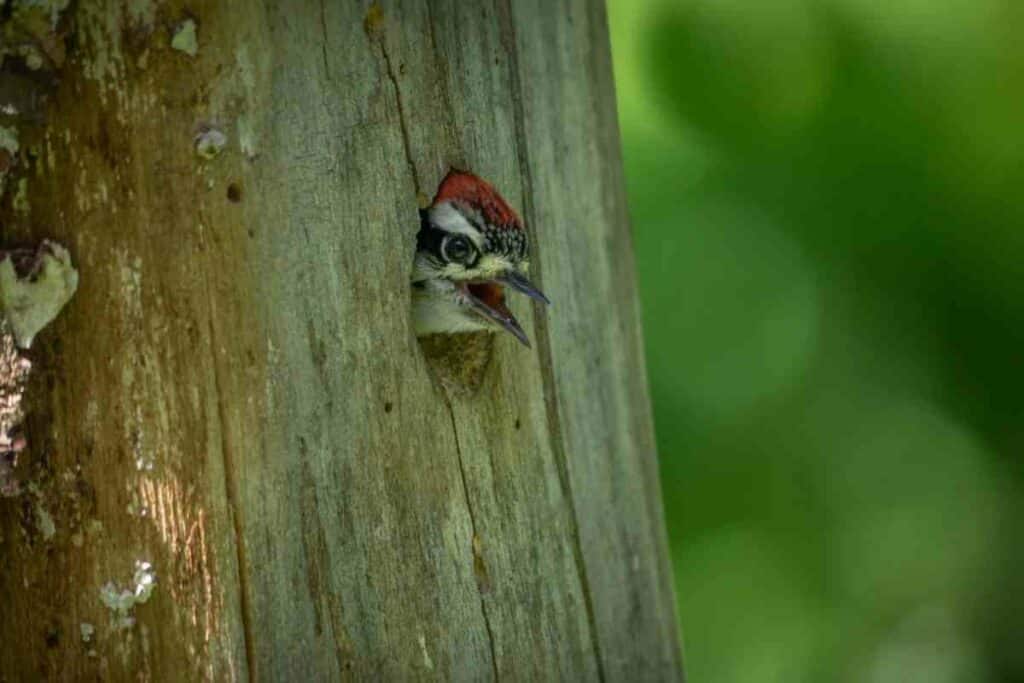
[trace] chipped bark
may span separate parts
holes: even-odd
[[[5,240],[28,244],[51,238],[68,248],[82,277],[73,305],[35,342],[26,433],[33,458],[29,496],[0,503],[0,589],[4,596],[0,679],[101,680],[679,680],[682,672],[639,328],[603,6],[593,2],[410,0],[364,4],[314,0],[265,3],[98,1],[73,3],[59,25],[71,34],[61,65],[46,107],[18,124],[20,150],[0,211]],[[547,312],[518,299],[511,304],[537,348],[527,350],[509,336],[470,335],[462,347],[415,340],[410,327],[408,283],[420,205],[452,165],[487,176],[521,212],[533,236],[533,274],[555,303]],[[10,195],[24,186],[20,211]]]

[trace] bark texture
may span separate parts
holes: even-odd
[[[89,0],[65,17],[70,48],[44,122],[23,128],[25,204],[3,203],[6,241],[54,239],[70,248],[81,276],[78,293],[64,314],[36,340],[28,426],[29,489],[17,500],[0,502],[0,680],[330,680],[343,679],[678,680],[682,670],[644,370],[604,7],[587,0],[403,0],[372,5],[350,1],[150,3]],[[514,299],[512,307],[535,343],[531,351],[506,334],[466,348],[482,370],[477,387],[441,386],[450,357],[428,357],[410,331],[408,286],[420,198],[431,195],[450,165],[487,177],[522,214],[534,238],[533,277],[555,302],[548,312]]]

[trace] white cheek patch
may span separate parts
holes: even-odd
[[[457,210],[450,201],[441,203],[430,208],[428,215],[431,222],[440,229],[448,233],[467,235],[478,249],[482,248],[484,241],[482,234],[470,224],[458,209]]]

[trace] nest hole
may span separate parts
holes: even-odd
[[[475,393],[482,385],[492,354],[495,335],[488,331],[466,333],[430,335],[418,338],[429,367],[435,377],[442,385],[456,393],[467,394]]]

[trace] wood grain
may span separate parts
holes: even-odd
[[[71,249],[82,279],[74,302],[37,340],[28,432],[30,494],[0,505],[0,588],[4,596],[0,680],[680,680],[682,669],[643,360],[604,8],[600,2],[527,0],[352,2],[209,2],[123,5],[109,0],[77,4],[71,49],[45,123],[22,134],[38,152],[29,173],[29,213],[3,210],[6,241],[55,239]],[[542,311],[517,298],[512,307],[535,343],[527,350],[507,334],[467,346],[480,386],[461,388],[437,380],[461,355],[425,353],[410,331],[408,281],[422,196],[430,196],[451,165],[488,177],[521,212],[534,238],[534,275],[555,305]],[[119,615],[100,600],[103,585],[130,589],[136,561],[152,562],[158,583],[150,599]],[[195,154],[193,138],[210,127],[225,133],[229,145],[212,161]],[[172,34],[189,17],[199,27],[196,56],[170,48]],[[53,519],[55,533],[43,534],[40,515]]]

